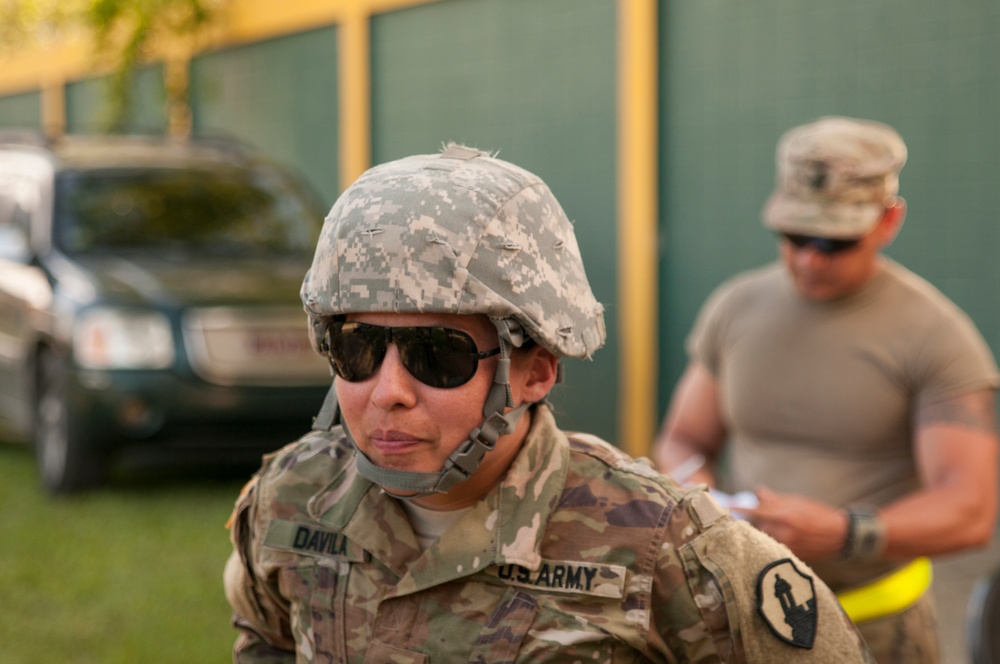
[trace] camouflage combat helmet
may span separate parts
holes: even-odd
[[[438,313],[488,316],[499,332],[501,352],[493,384],[483,409],[484,421],[437,473],[417,473],[379,468],[358,452],[358,471],[381,486],[425,494],[446,491],[472,474],[499,436],[510,431],[529,403],[504,414],[505,407],[512,405],[508,378],[511,348],[522,346],[526,335],[558,357],[589,358],[605,341],[603,308],[596,300],[588,283],[572,225],[545,182],[528,171],[472,148],[450,144],[440,154],[412,156],[370,168],[340,196],[326,219],[311,267],[304,280],[300,294],[311,325],[313,345],[323,355],[327,325],[335,316],[363,312]],[[316,425],[329,427],[336,407],[333,389]]]

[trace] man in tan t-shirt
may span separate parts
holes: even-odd
[[[653,454],[660,469],[742,496],[736,511],[809,562],[839,597],[881,663],[938,662],[928,557],[988,543],[997,517],[997,461],[994,398],[999,376],[991,352],[969,318],[934,287],[880,253],[896,236],[905,215],[905,202],[898,195],[898,174],[906,159],[906,147],[894,129],[879,123],[832,116],[791,130],[779,142],[777,188],[764,210],[765,225],[778,233],[781,262],[740,275],[723,284],[705,303],[687,343],[691,361],[676,389]],[[725,447],[729,453],[724,464],[715,464]]]

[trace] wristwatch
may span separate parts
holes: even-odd
[[[879,516],[877,507],[873,505],[862,504],[846,506],[845,510],[848,516],[848,527],[841,558],[851,560],[875,560],[880,559],[886,547],[886,530],[884,521]]]

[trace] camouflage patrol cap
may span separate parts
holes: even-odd
[[[381,312],[484,314],[494,319],[515,319],[534,340],[558,356],[589,357],[605,340],[603,310],[590,289],[571,222],[546,184],[534,174],[479,150],[451,144],[438,154],[412,156],[370,168],[340,196],[325,220],[313,261],[302,285],[301,298],[313,320],[346,313]]]
[[[832,238],[850,238],[863,236],[874,228],[885,208],[898,195],[899,173],[908,156],[904,141],[892,127],[873,121],[831,116],[791,129],[779,141],[777,152],[777,187],[764,208],[763,219],[767,227],[782,232]]]

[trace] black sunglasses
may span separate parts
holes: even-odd
[[[467,383],[476,373],[479,360],[500,354],[500,347],[480,353],[472,337],[464,331],[435,326],[421,327],[386,327],[353,321],[333,321],[327,328],[327,342],[331,365],[338,376],[350,382],[363,381],[376,373],[384,360],[388,345],[395,342],[402,363],[412,376],[426,385],[437,388],[454,388]]]
[[[823,254],[830,255],[840,253],[855,248],[863,238],[840,239],[826,238],[797,234],[781,233],[780,235],[798,249],[800,249],[810,246],[818,252]]]

